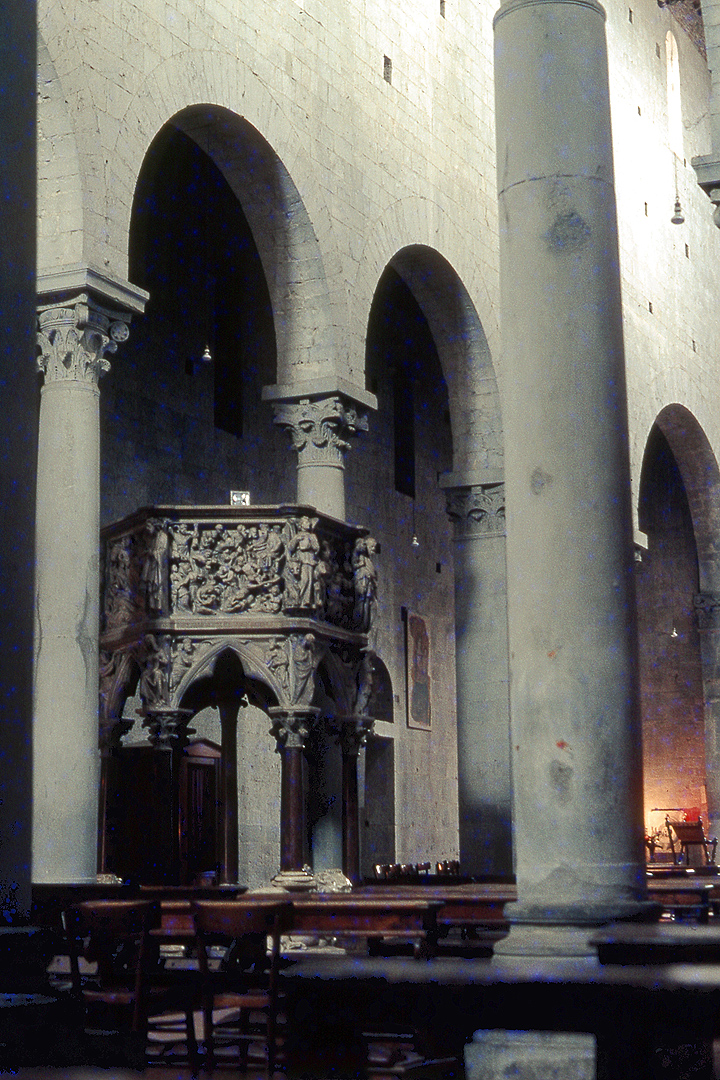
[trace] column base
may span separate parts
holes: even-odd
[[[551,1076],[557,1080],[594,1080],[596,1073],[596,1049],[594,1035],[569,1033],[489,1030],[475,1032],[472,1042],[465,1047],[465,1074],[468,1080],[502,1080],[510,1074],[520,1080],[534,1080],[539,1076]]]
[[[597,931],[597,926],[573,926],[524,923],[512,925],[508,936],[496,943],[493,949],[494,957],[500,959],[507,957],[597,957],[597,949],[589,944],[589,940]]]
[[[316,889],[316,883],[314,875],[308,870],[289,870],[281,871],[271,879],[271,885],[275,888],[291,891],[310,891]]]

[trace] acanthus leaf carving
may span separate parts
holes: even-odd
[[[447,514],[454,523],[456,539],[464,539],[487,535],[499,535],[505,533],[505,486],[503,482],[486,484],[478,484],[446,489],[446,506]]]
[[[281,402],[274,404],[275,416],[274,422],[287,430],[302,463],[341,463],[344,452],[351,446],[347,438],[361,430],[368,430],[367,417],[361,414],[355,406],[344,403],[339,395],[330,395],[320,399],[302,399],[296,402]]]
[[[61,306],[47,308],[39,313],[38,349],[38,369],[44,373],[46,382],[61,381],[72,381],[97,384],[100,377],[111,368],[105,354],[116,352],[118,343],[127,340],[130,315],[115,316],[96,305],[83,295],[74,301]]]

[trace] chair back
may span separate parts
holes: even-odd
[[[208,949],[211,944],[219,942],[229,947],[223,969],[236,980],[244,973],[249,981],[256,985],[273,981],[278,957],[280,935],[289,923],[293,905],[281,900],[200,900],[191,902],[199,948],[198,954],[201,971],[205,976],[208,972]]]
[[[137,1032],[143,1024],[145,989],[150,965],[156,958],[157,949],[149,937],[150,930],[160,926],[161,911],[159,902],[147,900],[105,900],[85,901],[63,912],[63,920],[70,957],[73,992],[78,999],[83,997],[83,983],[80,971],[80,957],[97,964],[97,984],[92,991],[93,1000],[112,999],[118,986],[126,987],[131,993],[131,1003],[133,1008],[132,1029]]]

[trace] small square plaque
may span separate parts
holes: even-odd
[[[250,491],[230,491],[230,505],[235,507],[238,506],[250,506]]]

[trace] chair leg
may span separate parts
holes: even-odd
[[[204,1000],[203,1005],[204,1037],[206,1064],[209,1071],[213,1071],[215,1066],[213,1024],[212,1016],[213,1000],[211,995],[210,998]]]

